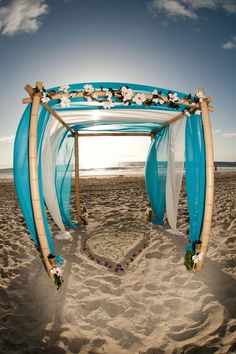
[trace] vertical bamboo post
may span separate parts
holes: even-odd
[[[81,224],[81,213],[80,198],[80,194],[79,175],[79,144],[78,133],[75,133],[74,138],[75,156],[75,186],[76,200],[77,218],[79,224]]]
[[[41,97],[41,93],[34,93],[33,96],[32,103],[30,120],[29,141],[29,162],[30,182],[31,198],[33,210],[34,219],[41,250],[45,264],[47,270],[50,276],[50,271],[52,267],[49,262],[48,257],[50,252],[43,220],[40,198],[39,190],[38,171],[37,143],[38,118],[39,106]],[[37,81],[36,85],[39,89],[42,88],[42,83]]]
[[[214,183],[214,158],[212,137],[210,120],[208,108],[208,104],[207,100],[203,99],[203,102],[200,103],[202,114],[203,127],[205,143],[206,165],[206,182],[205,201],[205,205],[203,223],[201,235],[201,247],[200,252],[203,253],[203,259],[196,264],[196,270],[201,270],[203,266],[204,260],[207,250],[211,226],[212,217],[213,209]],[[205,90],[199,87],[198,92],[203,94],[205,97]]]

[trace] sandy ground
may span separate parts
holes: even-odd
[[[40,258],[27,232],[22,214],[19,208],[12,181],[0,180],[0,240],[1,258],[0,321],[0,353],[8,354],[13,353],[34,354],[43,353],[55,354],[70,353],[140,354],[183,353],[236,353],[236,220],[236,173],[217,173],[216,180],[215,205],[212,232],[207,259],[203,270],[199,273],[186,272],[183,262],[187,237],[168,234],[164,228],[153,226],[145,221],[145,213],[147,202],[143,177],[86,178],[82,179],[82,200],[89,212],[89,225],[78,232],[72,232],[73,237],[72,241],[54,241],[58,254],[64,257],[66,261],[63,267],[64,285],[58,292],[50,281],[44,269]],[[91,260],[82,252],[81,237],[88,238],[90,249],[111,259],[120,260],[144,235],[149,237],[148,245],[137,255],[124,272],[117,273]],[[185,192],[183,190],[180,208],[179,229],[186,233],[188,228],[188,216]],[[51,222],[53,235],[57,234],[58,228]],[[73,213],[75,208],[72,203]]]

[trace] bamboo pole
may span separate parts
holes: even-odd
[[[206,166],[206,180],[205,203],[204,216],[202,229],[201,234],[201,247],[200,252],[203,253],[203,259],[196,264],[196,270],[201,270],[203,266],[209,240],[211,225],[213,209],[214,184],[214,161],[213,146],[211,128],[209,113],[208,108],[208,104],[206,100],[199,104],[201,105],[203,127],[205,142]],[[203,94],[205,97],[205,90],[199,87],[198,92]]]
[[[156,129],[152,130],[151,134],[154,135],[165,127],[183,118],[184,116],[185,118],[185,113],[182,112],[178,114],[168,121],[166,122],[160,127]]]
[[[37,145],[37,136],[38,118],[39,106],[41,97],[41,93],[34,93],[33,98],[30,121],[29,140],[29,160],[30,182],[31,198],[33,210],[34,219],[36,228],[41,250],[47,271],[52,279],[50,272],[52,268],[49,262],[48,257],[50,253],[49,247],[46,234],[42,213],[39,190],[38,171]],[[41,87],[41,81],[35,84],[39,87]]]
[[[81,218],[81,211],[80,198],[80,194],[79,175],[79,146],[78,135],[79,134],[75,133],[74,138],[75,156],[75,186],[76,200],[77,218],[79,224],[81,224],[82,219]]]
[[[118,136],[116,137],[125,136],[150,136],[150,133],[146,132],[142,133],[136,133],[129,132],[125,133],[81,133],[77,135],[80,137],[89,137],[106,136]]]

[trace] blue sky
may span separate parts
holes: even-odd
[[[43,81],[46,88],[67,83],[98,81],[120,81],[154,85],[188,93],[194,93],[198,87],[204,87],[208,95],[212,96],[215,112],[211,114],[215,153],[215,160],[224,161],[236,161],[236,116],[234,104],[236,93],[236,68],[236,0],[118,0],[17,0],[7,1],[1,0],[0,6],[1,96],[0,133],[0,167],[12,166],[12,149],[15,132],[24,108],[21,99],[27,96],[23,86],[28,83],[33,85],[37,81]],[[128,155],[130,160],[144,159],[149,141],[145,139],[136,144],[133,139],[123,140],[120,154],[115,158],[126,160],[123,156],[132,144],[133,152]]]

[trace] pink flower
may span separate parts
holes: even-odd
[[[69,86],[68,84],[65,84],[61,85],[61,87],[59,89],[60,92],[64,92],[64,93],[68,92]]]
[[[145,94],[141,93],[137,93],[133,98],[133,101],[138,105],[142,105],[143,103],[146,99],[146,98]]]

